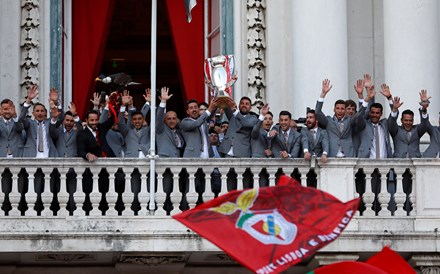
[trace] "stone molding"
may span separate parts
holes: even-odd
[[[122,255],[120,261],[122,263],[136,264],[141,265],[152,266],[165,265],[169,264],[185,262],[186,255],[184,254],[173,255],[173,254],[168,255],[164,254],[161,255],[157,254],[152,255],[154,254],[146,255],[141,254],[137,255]]]
[[[39,56],[40,36],[39,29],[40,23],[39,0],[22,0],[21,5],[22,12],[21,17],[21,36],[20,40],[21,54],[21,60],[20,64],[21,70],[21,79],[20,83],[21,87],[21,98],[24,98],[27,94],[27,89],[32,85],[38,85],[40,74],[38,69],[39,61]]]
[[[249,93],[253,100],[255,100],[254,104],[257,108],[261,108],[265,99],[266,80],[265,75],[266,63],[265,56],[266,44],[265,31],[266,27],[265,18],[266,0],[247,0],[247,13],[246,15],[248,24],[247,37],[247,46],[248,52],[247,56],[248,62],[248,85]]]

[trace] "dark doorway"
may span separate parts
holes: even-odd
[[[150,57],[151,35],[151,1],[125,0],[116,0],[113,17],[105,50],[101,71],[105,75],[121,72],[131,75],[133,81],[141,83],[139,86],[134,85],[129,87],[130,92],[134,99],[135,105],[139,110],[145,102],[143,96],[145,89],[150,87]],[[180,118],[185,117],[183,98],[179,80],[179,74],[175,56],[175,52],[169,25],[168,16],[165,1],[158,1],[157,21],[157,74],[156,87],[159,95],[160,88],[164,86],[169,87],[173,97],[168,103],[167,110],[175,110]],[[105,90],[106,87],[101,84],[97,83],[96,91]]]

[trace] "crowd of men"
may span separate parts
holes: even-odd
[[[160,103],[156,109],[150,105],[151,94],[148,89],[144,95],[145,103],[140,111],[134,107],[132,95],[127,91],[122,92],[117,110],[107,104],[103,104],[99,94],[95,94],[91,100],[94,106],[85,116],[85,121],[81,122],[74,104],[70,103],[68,111],[61,110],[57,90],[51,89],[49,96],[49,118],[45,104],[31,102],[39,93],[35,86],[31,87],[19,115],[17,115],[14,103],[8,99],[1,100],[0,139],[0,157],[81,157],[89,161],[102,157],[120,157],[143,158],[149,154],[150,144],[150,126],[146,118],[151,110],[156,111],[156,152],[161,157],[208,158],[303,158],[307,160],[317,157],[324,163],[331,157],[353,157],[379,159],[390,158],[438,157],[440,150],[440,128],[430,124],[428,115],[429,97],[426,90],[420,91],[420,124],[414,125],[414,112],[408,109],[401,113],[401,126],[397,122],[402,103],[399,97],[393,97],[388,86],[384,83],[380,87],[380,92],[388,101],[391,111],[389,118],[383,118],[383,106],[375,101],[376,92],[370,76],[367,74],[355,83],[354,88],[359,99],[358,103],[351,100],[337,100],[334,104],[334,115],[325,115],[322,110],[326,95],[331,91],[332,85],[327,78],[322,83],[322,90],[314,109],[307,108],[305,123],[304,127],[298,127],[289,110],[281,110],[278,115],[278,123],[274,125],[274,118],[267,104],[262,107],[259,115],[252,112],[252,103],[250,98],[243,96],[237,105],[231,98],[215,98],[209,104],[192,100],[186,102],[187,117],[180,120],[175,111],[167,110],[167,103],[172,97],[167,87],[162,88],[160,94]],[[424,153],[420,152],[420,138],[427,132],[431,136],[430,145]],[[32,120],[27,111],[32,107]]]

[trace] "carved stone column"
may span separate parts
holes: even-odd
[[[414,255],[411,257],[411,261],[415,264],[415,268],[420,271],[421,274],[440,274],[440,257],[439,255],[427,254],[423,254],[418,255]]]
[[[250,98],[255,101],[254,105],[260,109],[262,106],[265,99],[265,90],[266,86],[265,71],[266,66],[265,57],[266,42],[265,37],[265,31],[266,27],[265,22],[265,18],[266,0],[247,0],[247,16],[248,28],[247,37],[248,59],[248,85]]]
[[[21,39],[20,43],[21,51],[21,80],[20,85],[22,86],[21,91],[21,98],[24,98],[27,94],[27,89],[32,85],[39,85],[39,73],[38,69],[39,59],[39,42],[40,38],[39,31],[40,20],[39,5],[39,0],[22,0],[21,9],[22,7],[21,24]]]

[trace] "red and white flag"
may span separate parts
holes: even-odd
[[[195,208],[173,216],[174,218],[216,245],[237,261],[256,273],[278,273],[312,255],[319,249],[330,243],[338,237],[356,213],[360,199],[355,199],[345,203],[325,192],[312,188],[302,186],[295,180],[286,176],[281,176],[277,186],[255,189],[233,191],[200,205]]]
[[[197,2],[196,0],[184,0],[185,7],[187,12],[187,19],[188,23],[190,23],[192,19],[191,12],[192,9],[196,6]]]

